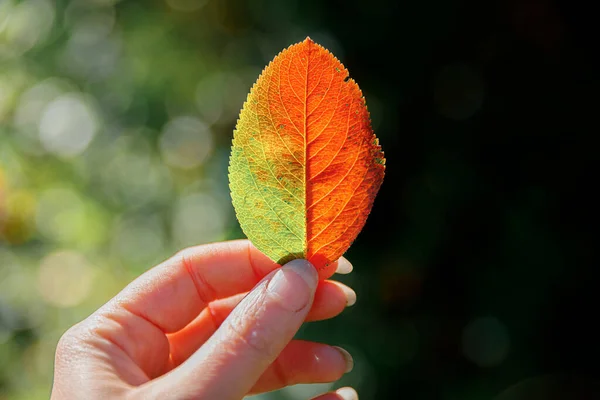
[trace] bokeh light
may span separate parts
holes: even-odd
[[[84,78],[91,82],[105,79],[115,72],[121,51],[121,42],[118,32],[113,32],[115,21],[114,12],[88,12],[77,17],[71,28],[71,36],[63,52],[61,61],[64,69],[73,75]]]
[[[46,150],[59,156],[70,157],[80,154],[85,150],[97,132],[98,128],[98,122],[91,105],[90,102],[83,97],[76,94],[66,94],[53,100],[45,107],[40,119],[39,126],[39,132],[41,143]]]
[[[36,200],[31,192],[24,190],[17,190],[9,193],[0,205],[3,210],[0,210],[0,237],[4,237],[8,242],[15,244],[19,244],[28,240],[33,233],[33,217],[35,213],[36,204]]]
[[[189,117],[179,117],[172,120],[164,127],[160,140],[160,146],[161,152],[166,163],[172,166],[184,169],[190,169],[198,167],[202,164],[212,151],[213,145],[212,133],[207,125],[197,118]]]
[[[248,85],[244,83],[239,75],[228,72],[216,72],[205,76],[198,82],[195,94],[197,107],[204,120],[210,124],[230,121],[237,118],[240,109],[248,90]],[[253,79],[258,78],[255,75]]]
[[[35,289],[35,283],[37,280],[35,268],[30,264],[31,260],[27,258],[18,256],[18,254],[8,252],[0,250],[0,292],[0,308],[2,308],[2,317],[0,324],[3,328],[6,336],[7,335],[29,329],[39,328],[44,323],[47,316],[45,305]]]
[[[229,217],[227,214],[228,208],[223,203],[211,195],[204,193],[193,193],[178,200],[175,206],[172,228],[172,234],[175,241],[179,247],[187,247],[199,242],[203,243],[216,241],[223,238]]]
[[[77,192],[72,189],[65,187],[49,188],[41,193],[37,209],[36,218],[36,224],[39,232],[50,240],[60,243],[75,243],[86,230],[86,215],[85,204]]]
[[[101,163],[101,169],[94,163],[89,166],[92,174],[96,175],[105,197],[115,205],[119,205],[128,208],[133,208],[160,202],[172,198],[172,176],[165,165],[160,162],[160,158],[156,155],[156,150],[143,135],[153,133],[143,129],[125,133],[114,141],[106,144],[98,155]]]
[[[49,78],[38,83],[27,89],[21,95],[13,115],[13,126],[17,129],[18,133],[14,138],[22,151],[36,155],[41,155],[45,150],[41,144],[39,131],[40,121],[47,105],[63,93],[72,89],[72,85],[63,80],[55,78]]]
[[[164,223],[155,215],[122,215],[115,223],[111,235],[112,239],[111,244],[111,249],[114,256],[133,267],[138,266],[142,267],[158,262],[164,253],[167,242]]]
[[[503,362],[507,356],[510,346],[510,339],[506,327],[497,318],[491,317],[483,317],[471,321],[465,328],[463,332],[462,343],[464,355],[472,362],[481,367],[493,367],[497,366]]]
[[[0,57],[17,57],[29,50],[44,40],[47,36],[54,22],[55,13],[53,2],[46,0],[27,0],[23,1],[5,0],[0,5]]]
[[[94,269],[81,253],[65,250],[54,252],[43,258],[40,264],[37,280],[37,287],[41,295],[45,301],[54,306],[61,307],[72,307],[78,305],[89,295],[94,276]]]

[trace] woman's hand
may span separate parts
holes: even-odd
[[[141,276],[93,314],[67,331],[57,346],[52,399],[240,399],[246,395],[279,389],[287,385],[335,381],[352,368],[352,358],[347,352],[334,346],[292,339],[303,322],[326,319],[338,315],[346,306],[354,304],[356,296],[352,289],[333,281],[318,281],[316,270],[306,260],[295,260],[280,268],[245,240],[198,246],[184,250]],[[358,399],[352,388],[344,388],[319,396],[319,400]],[[353,267],[343,258],[338,261],[337,273],[349,273]]]

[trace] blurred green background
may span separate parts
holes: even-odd
[[[244,98],[263,67],[282,49],[309,36],[335,53],[362,88],[387,160],[387,175],[367,225],[347,254],[356,270],[342,279],[358,292],[358,303],[333,320],[305,325],[300,336],[346,347],[355,357],[355,369],[334,385],[301,385],[259,397],[263,399],[305,399],[331,387],[353,385],[363,399],[486,399],[547,398],[566,389],[565,398],[591,398],[589,386],[599,375],[598,306],[597,149],[592,139],[597,132],[598,65],[591,54],[594,22],[584,2],[520,1],[372,1],[97,0],[0,0],[0,400],[49,398],[55,344],[64,331],[100,306],[139,274],[185,246],[242,237],[229,198],[226,171],[233,128]]]

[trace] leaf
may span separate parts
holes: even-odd
[[[256,247],[280,265],[296,258],[306,258],[318,269],[321,279],[333,274],[332,265],[348,248],[364,225],[384,176],[385,159],[372,129],[364,98],[357,84],[348,77],[348,71],[331,53],[307,37],[303,42],[291,46],[284,50],[265,68],[250,92],[239,116],[234,136],[229,168],[230,189],[234,208],[243,231]]]

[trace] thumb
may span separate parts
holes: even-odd
[[[170,376],[171,383],[175,383],[179,394],[186,385],[191,386],[184,392],[191,397],[230,399],[239,399],[245,396],[262,374],[291,340],[301,325],[311,307],[318,281],[317,270],[306,260],[296,259],[269,274],[243,299],[213,335],[199,350],[177,369],[172,372],[181,376]]]

